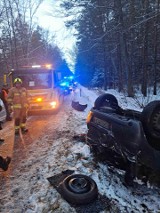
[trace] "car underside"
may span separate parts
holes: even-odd
[[[160,174],[160,101],[155,101],[151,102],[144,108],[142,112],[137,111],[129,109],[125,110],[121,108],[118,104],[116,97],[110,94],[103,94],[96,99],[94,106],[90,111],[87,118],[87,125],[88,129],[87,136],[87,142],[96,155],[108,161],[116,166],[118,166],[126,171],[126,175],[132,178],[139,175],[137,171],[141,171],[143,177],[146,170],[145,176],[149,176],[150,173]]]

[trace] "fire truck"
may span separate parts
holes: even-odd
[[[29,113],[39,112],[54,111],[58,109],[59,109],[63,102],[64,96],[63,92],[58,85],[58,83],[61,79],[61,73],[54,70],[50,64],[46,64],[48,65],[43,65],[25,66],[21,68],[12,70],[8,75],[9,79],[9,83],[11,87],[13,84],[14,79],[18,77],[22,79],[23,85],[27,90],[28,90],[30,103],[29,104]],[[6,77],[4,76],[5,81],[6,81]]]

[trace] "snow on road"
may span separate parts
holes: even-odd
[[[47,178],[60,173],[65,170],[73,170],[77,173],[88,175],[96,181],[100,194],[106,196],[109,200],[110,204],[110,208],[106,207],[106,209],[100,213],[108,212],[137,213],[156,213],[160,212],[160,205],[159,201],[160,195],[160,189],[153,186],[138,185],[137,188],[128,188],[123,185],[123,178],[124,172],[116,169],[110,170],[108,166],[101,163],[96,162],[88,146],[82,141],[77,140],[74,136],[80,134],[84,134],[87,132],[86,119],[89,109],[93,106],[93,102],[97,96],[97,92],[95,91],[88,90],[82,87],[81,91],[77,91],[74,95],[72,94],[66,98],[64,106],[57,115],[43,116],[38,117],[32,116],[28,119],[29,136],[24,136],[23,140],[20,139],[13,142],[18,144],[14,147],[14,153],[10,167],[7,172],[0,171],[0,212],[5,213],[47,213],[51,212],[58,213],[73,213],[78,211],[62,198],[55,188],[48,182]],[[87,109],[83,112],[79,112],[71,108],[71,99],[77,99],[88,104]]]

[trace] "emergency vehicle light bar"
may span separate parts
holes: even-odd
[[[44,68],[51,69],[52,67],[52,65],[50,64],[46,64],[44,65],[33,65],[30,67],[35,68]]]
[[[36,69],[41,68],[48,69],[52,69],[52,64],[45,64],[43,65],[35,65],[27,66],[23,66],[18,69],[22,69],[20,68],[24,69],[34,69],[38,68]],[[11,73],[15,71],[13,68],[11,71]]]
[[[30,67],[35,68],[40,68],[42,66],[40,65],[33,65]]]

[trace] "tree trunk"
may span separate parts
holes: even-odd
[[[143,62],[142,77],[142,93],[145,97],[147,96],[147,92],[148,78],[148,68],[147,64],[148,56],[148,32],[149,34],[148,27],[148,21],[147,21],[144,27],[144,33],[143,42],[144,40],[143,47]],[[149,5],[149,1],[148,0],[144,0],[145,15],[146,13],[147,15]]]
[[[120,27],[119,32],[120,51],[121,56],[122,55],[121,59],[122,57],[122,61],[121,63],[125,72],[126,85],[127,87],[128,96],[132,96],[133,95],[132,92],[133,94],[132,86],[133,88],[131,78],[131,72],[129,64],[129,57],[127,47],[127,42],[124,23],[123,17],[122,4],[121,0],[116,0],[115,3],[116,4],[119,16]]]
[[[157,70],[157,51],[158,53],[157,48],[157,25],[159,16],[157,15],[154,22],[154,30],[155,28],[154,35],[154,78],[153,91],[153,95],[157,95],[157,73],[158,75]],[[159,7],[160,1],[158,0],[157,5],[157,14],[159,11]]]
[[[124,79],[122,69],[122,63],[120,62],[122,62],[120,50],[120,46],[118,44],[117,49],[117,53],[118,67],[118,72],[119,70],[118,75],[118,88],[119,92],[122,92],[124,89]]]

